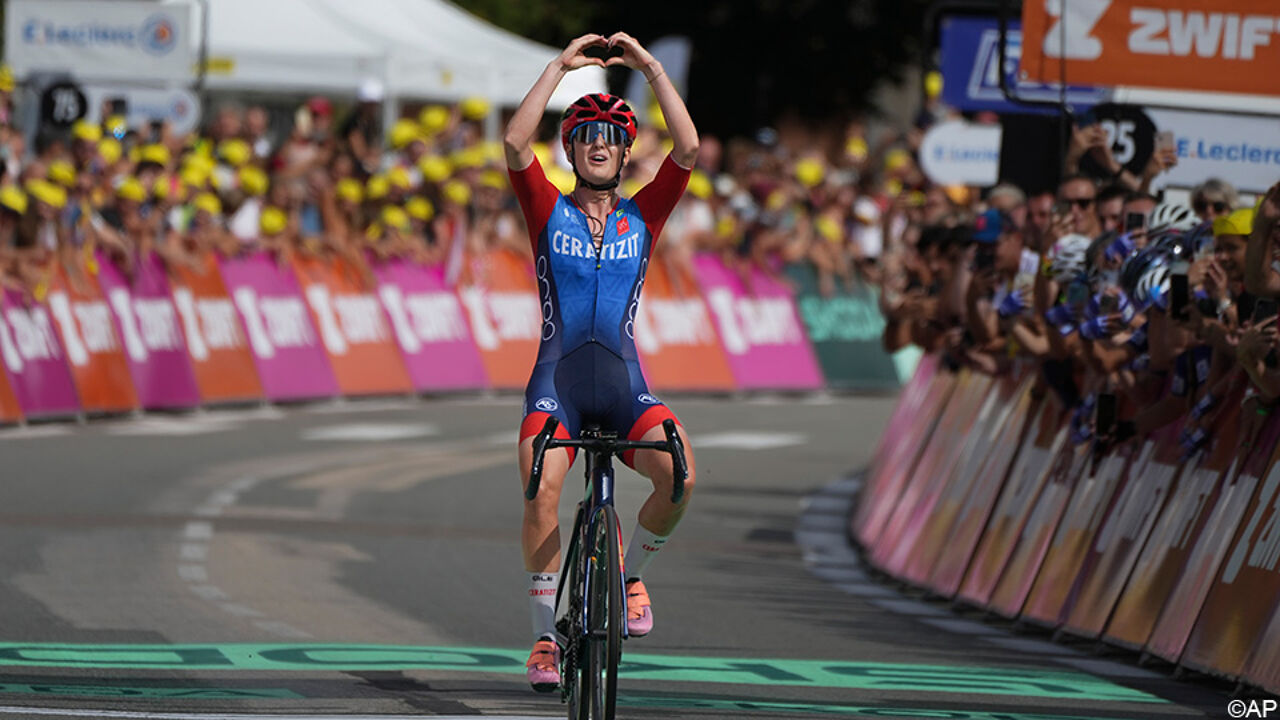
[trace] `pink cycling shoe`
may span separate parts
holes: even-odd
[[[654,623],[650,599],[642,581],[637,579],[627,581],[626,585],[627,603],[627,630],[630,637],[643,637],[652,631]]]
[[[559,688],[561,679],[559,671],[560,649],[555,640],[541,639],[536,642],[527,661],[527,677],[534,690],[538,692],[553,692]]]

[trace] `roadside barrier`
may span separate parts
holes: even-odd
[[[263,401],[291,402],[347,396],[522,389],[534,363],[549,306],[539,295],[550,283],[526,257],[509,249],[465,253],[452,269],[457,286],[446,281],[447,269],[399,259],[358,263],[347,257],[300,255],[283,258],[259,251],[225,259],[210,255],[169,265],[153,252],[126,263],[101,253],[50,260],[45,280],[31,293],[7,287],[0,296],[0,422]],[[866,287],[836,298],[817,299],[812,270],[784,267],[777,276],[727,265],[720,256],[702,255],[682,271],[657,258],[648,265],[644,302],[624,330],[633,334],[641,361],[653,390],[711,392],[892,387],[907,355],[889,356],[879,347],[877,326],[864,316],[876,309],[875,293]],[[790,282],[808,309],[803,321]],[[817,354],[808,332],[822,333]]]
[[[1243,417],[1244,378],[1236,382],[1205,427],[1214,433],[1210,445],[1185,459],[1178,438],[1182,421],[1096,458],[1088,445],[1070,445],[1065,410],[1036,374],[1020,369],[1001,379],[979,376],[966,368],[954,373],[927,356],[905,387],[864,480],[863,492],[850,518],[850,534],[877,569],[943,597],[1071,636],[1095,639],[1164,659],[1189,669],[1280,692],[1280,417]]]

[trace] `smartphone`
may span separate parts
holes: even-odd
[[[1190,297],[1187,273],[1184,271],[1180,273],[1171,273],[1170,278],[1171,289],[1170,294],[1170,315],[1175,319],[1185,319],[1187,312],[1187,307]]]
[[[1124,232],[1128,233],[1137,230],[1145,229],[1146,215],[1140,212],[1130,212],[1126,213],[1124,225]]]
[[[1088,299],[1088,286],[1082,282],[1074,282],[1067,286],[1067,303],[1074,307],[1079,307]]]
[[[1255,301],[1252,316],[1252,322],[1256,324],[1277,315],[1277,312],[1280,307],[1275,299],[1271,298],[1260,298]]]
[[[127,116],[127,100],[122,97],[114,97],[108,100],[108,104],[110,115],[115,116]]]
[[[989,270],[994,267],[995,259],[995,252],[993,247],[980,246],[975,256],[972,270],[981,271]]]
[[[149,137],[148,142],[154,144],[162,141],[164,120],[152,119],[149,124]]]
[[[1098,394],[1095,410],[1095,428],[1097,436],[1107,436],[1113,434],[1117,419],[1117,400],[1115,394],[1108,392]]]
[[[1076,117],[1075,124],[1078,127],[1088,127],[1097,124],[1097,120],[1096,116],[1092,110],[1089,110]]]
[[[1168,150],[1172,150],[1175,146],[1175,137],[1172,131],[1165,130],[1158,132],[1155,136],[1154,145],[1155,151]]]

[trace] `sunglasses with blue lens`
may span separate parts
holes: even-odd
[[[626,134],[624,129],[611,123],[603,121],[595,121],[581,124],[575,127],[571,135],[571,139],[586,144],[590,144],[594,142],[597,136],[603,135],[603,141],[608,145],[621,145],[625,142]]]

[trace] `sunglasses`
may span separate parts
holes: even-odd
[[[1095,198],[1064,198],[1063,202],[1068,205],[1074,205],[1082,210],[1090,207],[1095,203]]]
[[[576,127],[571,134],[571,139],[586,144],[594,143],[597,136],[603,135],[604,143],[608,145],[621,145],[625,142],[626,134],[624,129],[611,123],[603,121],[586,122]]]
[[[1200,200],[1193,203],[1193,208],[1196,213],[1204,213],[1209,207],[1216,213],[1225,213],[1228,208],[1227,204],[1222,201],[1208,201]]]

